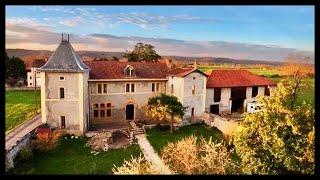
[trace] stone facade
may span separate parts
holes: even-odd
[[[132,104],[134,107],[133,114],[134,120],[143,120],[145,117],[142,107],[147,104],[149,98],[166,92],[166,81],[162,81],[156,80],[152,81],[143,81],[139,80],[131,81],[97,81],[89,81],[89,87],[90,115],[90,124],[100,123],[117,122],[122,123],[127,122],[126,117],[126,106]],[[97,88],[98,88],[98,84],[107,85],[107,92],[99,94]],[[126,92],[126,84],[135,84],[135,88],[134,92]],[[106,105],[111,102],[111,112],[110,116],[107,116],[107,110],[109,109]],[[98,117],[95,117],[94,110],[98,110],[99,114]],[[104,116],[101,118],[100,111],[104,111]],[[152,90],[152,82],[155,86],[154,93]],[[156,88],[156,83],[159,83],[159,87],[158,92]],[[100,108],[101,104],[104,104],[104,108]]]
[[[41,72],[44,79],[41,90],[42,98],[41,105],[43,122],[55,128],[61,128],[61,117],[64,116],[65,118],[65,130],[70,133],[78,134],[82,134],[87,129],[88,115],[88,90],[87,86],[88,82],[88,73],[57,73],[49,72],[51,73]],[[60,88],[64,88],[64,97],[62,100],[60,97]],[[63,76],[63,80],[59,79]]]
[[[221,88],[221,100],[218,102],[214,102],[214,88],[207,88],[206,91],[206,103],[205,110],[206,112],[210,112],[210,106],[213,105],[219,105],[219,114],[224,114],[222,113],[231,114],[231,112],[232,100],[230,100],[231,96],[231,88]],[[247,107],[248,102],[256,101],[258,96],[264,96],[265,90],[265,86],[258,86],[258,92],[256,97],[252,97],[252,87],[246,87],[246,99],[244,99],[244,103],[243,105],[245,112]],[[274,90],[275,86],[270,86],[270,93]]]

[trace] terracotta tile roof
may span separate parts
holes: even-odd
[[[208,76],[208,75],[197,69],[191,68],[175,68],[168,70],[167,75],[179,76],[183,77],[195,71],[199,72],[200,73],[206,75],[204,76]]]
[[[207,81],[207,88],[222,87],[233,87],[254,86],[273,85],[277,85],[273,81],[267,78],[257,75],[253,74],[250,72],[246,70],[213,70]]]
[[[129,62],[107,61],[84,61],[85,64],[90,68],[91,68],[90,75],[90,79],[120,79],[127,78],[124,73],[124,70],[127,65],[131,65],[134,68],[136,76],[134,78],[156,79],[161,79],[166,78],[167,66],[165,63],[159,63],[137,62]]]
[[[38,68],[43,66],[46,62],[45,60],[41,59],[37,59],[33,61],[31,67],[35,67]]]

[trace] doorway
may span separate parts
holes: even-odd
[[[130,104],[126,105],[126,120],[134,120],[134,105],[133,104]]]
[[[210,113],[215,114],[219,114],[219,104],[215,104],[217,105],[210,105]]]
[[[235,88],[231,88],[231,98],[232,102],[231,109],[231,113],[235,112],[242,113],[244,112],[244,101],[246,98],[246,87],[233,87]]]

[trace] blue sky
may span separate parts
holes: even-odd
[[[28,38],[30,38],[29,45],[34,44],[29,47],[39,49],[41,43],[37,43],[31,40],[32,35],[22,32],[21,27],[31,28],[52,33],[68,32],[74,35],[74,37],[91,38],[89,41],[93,41],[91,37],[95,37],[98,42],[103,42],[107,50],[116,50],[127,49],[135,40],[140,41],[144,38],[148,41],[156,41],[157,39],[163,43],[173,42],[169,40],[181,40],[189,48],[208,45],[213,46],[211,42],[224,42],[224,47],[229,43],[239,43],[245,46],[256,45],[262,45],[268,48],[282,48],[297,51],[314,51],[314,6],[6,6],[6,34],[7,40],[6,45],[11,48],[16,44],[18,49],[24,43],[28,43]],[[101,50],[98,46],[85,45],[85,39],[78,43],[80,48],[85,48]],[[109,35],[99,40],[95,34],[104,35]],[[128,38],[126,43],[122,42],[123,38],[129,37],[136,37],[141,39]],[[210,53],[203,52],[198,55],[210,55]],[[166,49],[162,47],[161,52],[166,53]],[[250,57],[255,55],[244,55],[244,57]],[[110,35],[113,42],[110,43]],[[236,56],[242,56],[239,52]],[[51,49],[51,45],[46,47]],[[19,35],[19,38],[13,37]],[[196,42],[196,45],[191,43]]]

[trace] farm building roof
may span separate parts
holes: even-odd
[[[41,71],[48,71],[69,72],[82,72],[90,69],[84,64],[80,58],[76,53],[69,41],[70,40],[62,40],[58,47],[51,56],[48,60],[46,64],[39,69]]]
[[[272,86],[277,84],[273,82],[273,81],[267,78],[257,75],[254,74],[246,70],[213,70],[208,79],[207,84],[207,88],[222,87],[234,87],[255,86],[259,86],[270,85]]]
[[[155,79],[162,79],[166,78],[167,66],[165,63],[160,63],[138,62],[128,62],[108,61],[84,61],[84,62],[87,66],[91,68],[90,75],[90,79],[115,79],[134,78]],[[134,69],[135,73],[135,77],[129,77],[125,76],[124,69],[129,65],[131,65]]]

